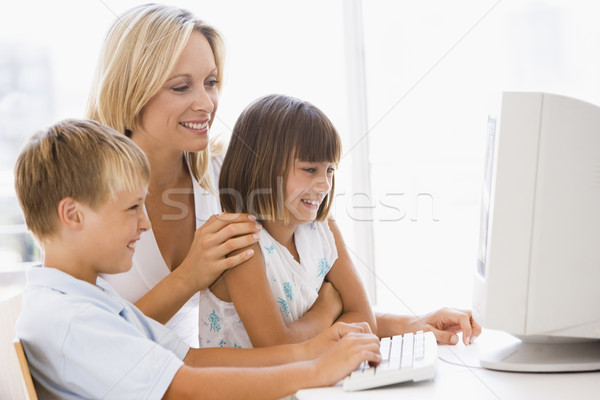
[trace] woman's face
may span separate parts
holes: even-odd
[[[162,88],[150,100],[144,107],[141,113],[141,132],[132,132],[132,137],[146,152],[155,149],[162,151],[168,149],[193,152],[204,150],[208,144],[208,132],[218,104],[217,67],[212,50],[206,38],[200,33],[194,30],[175,65],[173,71]]]

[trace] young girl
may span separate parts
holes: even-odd
[[[338,252],[346,252],[338,229],[326,219],[334,198],[334,172],[341,155],[341,140],[330,120],[318,109],[310,103],[282,95],[270,95],[257,100],[244,111],[236,123],[220,176],[220,196],[223,210],[229,212],[245,212],[253,215],[263,224],[259,242],[253,246],[256,256],[229,271],[210,288],[200,292],[200,347],[258,347],[302,341],[315,336],[336,320],[348,322],[366,321],[375,332],[375,319],[359,275],[350,262],[338,262]],[[329,307],[311,308],[318,300],[319,289],[333,290],[326,281],[330,281],[341,296],[342,306],[332,301]]]

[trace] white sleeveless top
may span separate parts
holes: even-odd
[[[142,234],[137,244],[133,258],[133,266],[129,271],[117,274],[100,274],[110,284],[120,296],[133,303],[137,301],[171,272],[165,262],[156,241],[152,228]],[[166,326],[174,332],[185,342],[192,347],[198,347],[198,292],[167,322]],[[200,227],[213,215],[222,213],[219,200],[214,194],[202,189],[197,181],[193,178],[193,184],[196,224],[196,230]],[[212,180],[212,186],[217,191],[219,175],[222,163],[224,157],[214,157],[211,161],[208,172]],[[144,213],[148,213],[144,206]]]
[[[337,258],[337,251],[333,235],[326,221],[309,223],[298,226],[294,234],[294,239],[301,263],[296,261],[286,247],[278,243],[264,228],[260,233],[259,242],[268,280],[274,297],[278,304],[284,322],[288,324],[301,318],[313,305],[326,275]],[[200,292],[199,341],[200,347],[234,347],[249,348],[253,346],[233,303],[219,300],[210,290],[206,289]]]

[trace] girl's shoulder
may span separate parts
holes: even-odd
[[[296,231],[297,233],[300,232],[307,235],[312,236],[329,237],[333,238],[333,235],[330,229],[327,221],[315,221],[305,224],[299,225]]]
[[[295,238],[296,246],[299,247],[317,249],[321,249],[331,257],[335,254],[337,257],[337,251],[333,234],[330,229],[327,221],[314,221],[310,223],[299,225],[295,233]]]

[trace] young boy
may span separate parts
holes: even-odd
[[[39,398],[176,398],[280,398],[301,388],[334,384],[364,361],[379,362],[378,340],[374,335],[358,333],[368,329],[365,325],[336,325],[318,337],[302,344],[255,349],[191,349],[161,324],[145,316],[134,306],[118,296],[98,274],[124,272],[131,267],[136,241],[151,226],[143,208],[150,172],[146,156],[131,140],[107,127],[91,121],[67,119],[32,137],[19,156],[15,168],[15,187],[28,227],[43,248],[43,267],[27,270],[27,285],[23,295],[23,308],[16,327],[17,336],[22,341]]]

